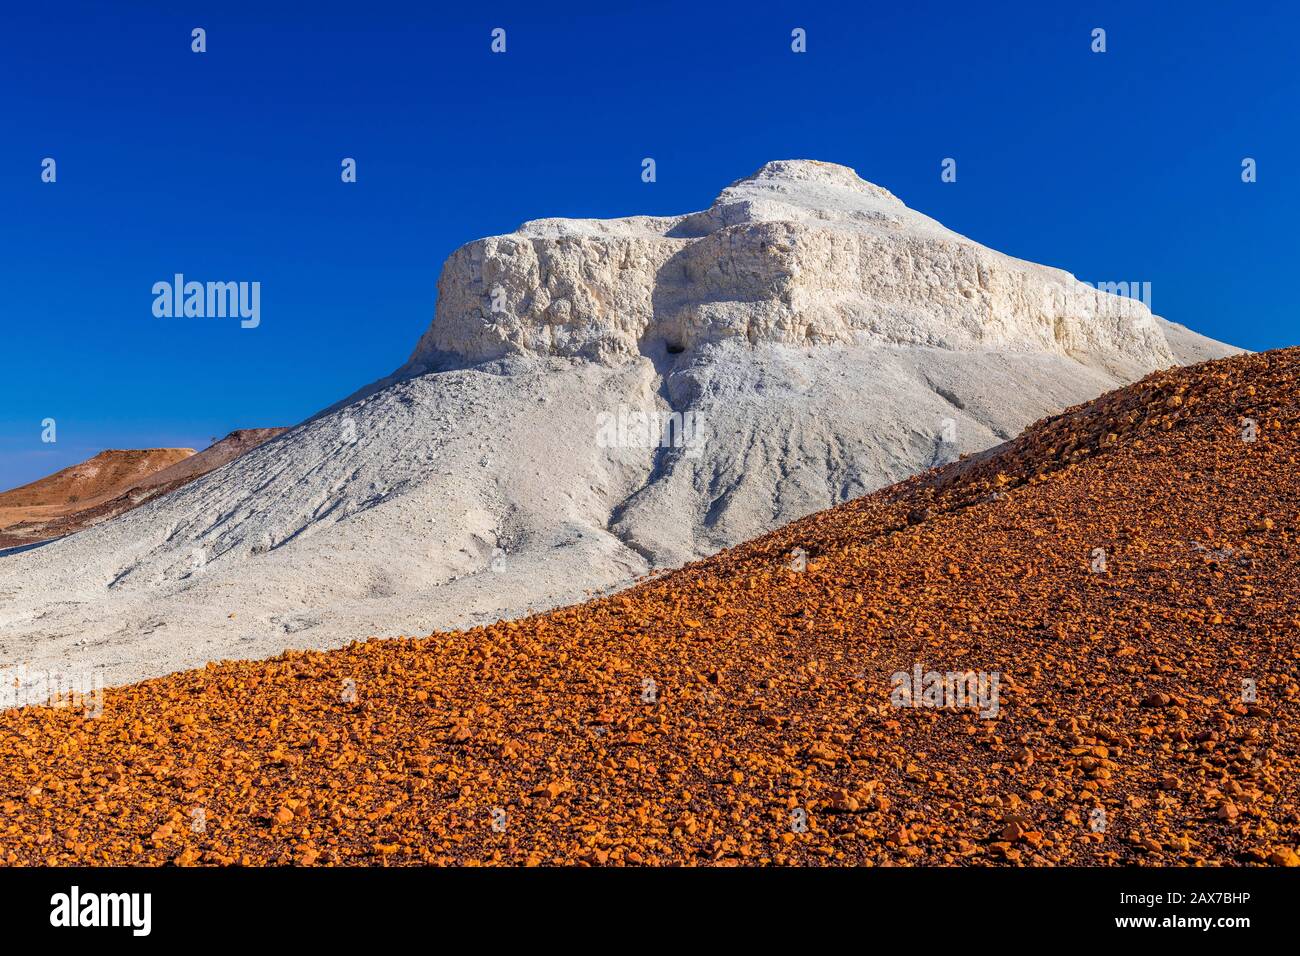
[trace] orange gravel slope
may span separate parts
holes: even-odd
[[[614,596],[512,623],[419,639],[373,640],[330,653],[290,653],[267,663],[223,663],[106,693],[100,719],[36,707],[0,715],[0,859],[9,863],[594,864],[1274,864],[1300,864],[1300,576],[1297,559],[1300,350],[1290,349],[1172,370],[1035,425],[1012,444],[795,523],[763,538]],[[921,670],[983,673],[1000,681],[995,717],[964,706],[896,706],[893,674]]]

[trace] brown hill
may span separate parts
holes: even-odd
[[[150,475],[174,465],[196,454],[192,448],[161,448],[137,450],[106,450],[85,461],[28,484],[0,494],[0,529],[25,521],[36,521],[69,513],[106,500],[122,493]]]
[[[0,548],[20,546],[67,535],[124,513],[155,497],[167,494],[284,432],[284,428],[238,429],[197,454],[191,449],[167,449],[103,452],[90,460],[0,496]]]
[[[1300,348],[1170,370],[1036,425],[1009,445],[804,519],[750,543],[612,596],[520,621],[417,639],[373,640],[333,652],[291,652],[269,662],[220,663],[105,693],[101,718],[35,707],[0,714],[0,859],[12,863],[460,863],[957,865],[1300,864],[1300,548]],[[975,700],[935,699],[930,673],[971,677]],[[921,694],[899,692],[919,668]]]
[[[167,485],[169,491],[215,469],[287,431],[284,427],[237,429],[202,451],[169,467],[154,473],[137,484],[134,489],[153,488]]]

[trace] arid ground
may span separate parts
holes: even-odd
[[[923,865],[1300,864],[1300,569],[1297,557],[1300,348],[1168,370],[1034,425],[1015,441],[795,522],[763,537],[604,599],[486,628],[355,644],[333,652],[289,652],[271,661],[219,663],[106,692],[101,717],[37,707],[0,713],[0,862],[12,864],[756,864]],[[997,679],[995,713],[960,704],[899,706],[893,676],[917,668]]]

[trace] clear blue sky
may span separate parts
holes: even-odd
[[[622,4],[157,2],[6,4],[0,38],[0,347],[0,488],[28,481],[109,447],[197,446],[234,428],[294,423],[401,364],[432,316],[440,263],[460,243],[539,217],[678,213],[705,207],[722,187],[774,158],[814,158],[846,164],[957,231],[1007,253],[1064,268],[1089,281],[1151,281],[1155,312],[1253,350],[1297,343],[1293,275],[1300,204],[1295,38],[1300,26],[1294,3],[840,3],[684,3]],[[232,320],[154,318],[151,286],[179,271],[194,279],[261,281],[261,327],[247,331]],[[342,157],[358,159],[358,183],[340,182]],[[58,444],[41,444],[41,419],[57,419]],[[490,30],[507,29],[507,54],[490,53]],[[791,28],[807,29],[808,53],[790,52]],[[1257,159],[1259,182],[1241,183],[1241,159]],[[205,27],[209,52],[192,54],[190,30]],[[942,158],[958,160],[958,182],[940,182]],[[1089,51],[1094,26],[1107,29],[1107,53]],[[58,161],[56,184],[39,181],[45,156]],[[639,162],[657,160],[658,182],[642,183]]]

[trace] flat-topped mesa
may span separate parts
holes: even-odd
[[[405,367],[409,372],[435,366],[446,353],[475,362],[521,353],[578,357],[614,364],[665,343],[672,352],[728,340],[758,343],[914,345],[965,351],[1052,352],[1129,378],[1176,362],[1162,331],[1142,302],[1096,291],[1065,272],[1001,255],[943,227],[844,166],[803,160],[773,162],[726,188],[708,210],[682,216],[587,220],[545,219],[526,223],[513,233],[470,242],[449,256],[440,279],[436,317]]]

